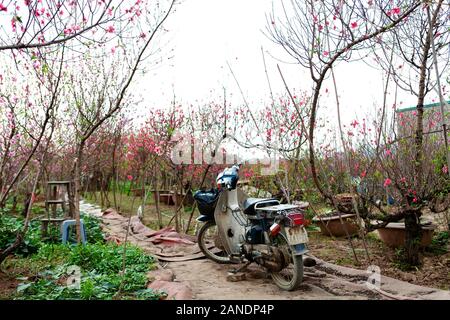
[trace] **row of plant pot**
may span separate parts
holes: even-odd
[[[349,235],[352,236],[358,234],[359,228],[356,214],[345,214],[337,212],[334,212],[325,216],[317,216],[313,218],[313,222],[319,226],[322,234],[329,236],[340,237]],[[387,246],[395,248],[403,246],[405,242],[405,223],[390,223],[382,228],[377,229],[380,238]],[[425,247],[430,245],[432,240],[433,234],[436,227],[435,225],[422,225],[422,234],[421,245]]]

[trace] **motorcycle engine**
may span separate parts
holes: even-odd
[[[246,242],[250,244],[263,244],[265,241],[264,236],[264,232],[263,228],[259,225],[253,225],[247,230],[246,235]]]

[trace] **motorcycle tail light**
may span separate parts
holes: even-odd
[[[270,235],[273,237],[277,235],[280,231],[281,230],[281,226],[277,223],[274,223],[270,228]]]
[[[291,213],[286,216],[290,219],[291,225],[292,226],[304,225],[305,221],[304,214],[299,212],[295,212],[297,213]]]

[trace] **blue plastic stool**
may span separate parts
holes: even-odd
[[[65,220],[62,224],[61,226],[62,242],[64,244],[68,243],[69,233],[68,231],[70,226],[76,225],[76,220]],[[86,232],[84,226],[84,224],[82,219],[80,219],[81,239],[82,243],[85,244],[86,244]]]
[[[389,194],[387,201],[388,204],[390,205],[394,205],[395,203],[395,199],[391,196]]]

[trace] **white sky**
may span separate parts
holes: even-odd
[[[284,51],[273,43],[263,34],[266,24],[266,13],[270,12],[272,0],[185,0],[169,18],[165,26],[170,32],[168,47],[173,48],[174,58],[166,61],[161,67],[153,70],[137,81],[137,85],[142,95],[143,102],[139,112],[150,106],[159,107],[170,106],[174,92],[179,103],[186,104],[196,104],[213,100],[219,102],[223,100],[223,86],[227,89],[228,100],[236,104],[242,104],[242,98],[226,64],[230,63],[251,105],[260,105],[269,101],[269,92],[261,52],[261,47],[270,53],[265,56],[272,87],[274,93],[284,94],[285,90],[275,65],[279,63],[292,90],[310,90],[312,84],[305,69],[298,65],[279,62],[273,56],[284,61],[291,61]],[[358,112],[360,118],[375,104],[380,105],[383,91],[382,84],[382,73],[360,62],[338,64],[336,74],[341,101],[344,124],[349,124]],[[331,84],[327,83],[323,88],[329,88],[329,99],[322,99],[322,105],[330,105],[330,110],[321,109],[322,115],[327,114],[334,118],[336,113]],[[404,94],[400,98],[405,106],[413,105],[415,101],[414,97]]]

